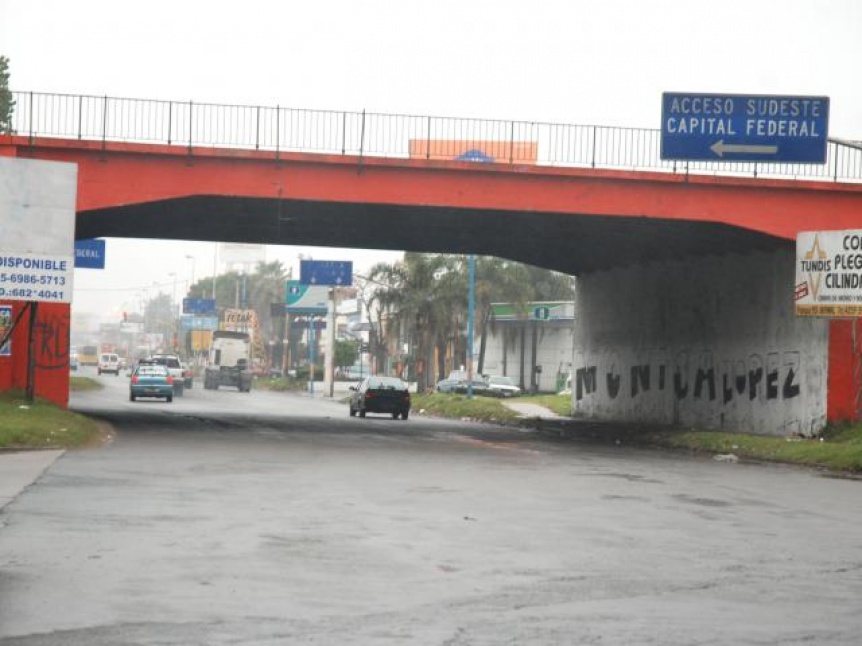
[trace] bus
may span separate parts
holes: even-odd
[[[99,348],[95,345],[85,345],[80,347],[78,354],[78,362],[80,366],[98,366]]]

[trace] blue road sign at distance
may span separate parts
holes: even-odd
[[[307,285],[348,286],[352,285],[352,261],[328,261],[300,260],[300,283]]]
[[[216,312],[216,303],[214,299],[196,298],[184,298],[182,302],[183,312],[185,314],[191,314],[202,315],[214,313]]]
[[[106,242],[102,239],[83,239],[75,241],[75,262],[74,267],[80,268],[104,269],[105,265],[105,258]]]
[[[828,132],[829,98],[821,96],[748,95],[680,93],[663,93],[662,100],[661,158],[665,160],[780,163],[825,163]]]

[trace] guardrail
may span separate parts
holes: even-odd
[[[20,135],[115,142],[156,143],[188,147],[222,147],[287,152],[307,152],[396,158],[461,159],[502,163],[680,173],[862,182],[862,148],[830,140],[825,165],[707,162],[674,162],[660,159],[660,130],[647,129],[356,112],[296,109],[278,106],[250,106],[14,91],[13,131]]]

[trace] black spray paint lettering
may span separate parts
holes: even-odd
[[[718,384],[721,383],[721,402],[728,405],[735,397],[743,397],[747,394],[750,401],[757,399],[765,400],[792,399],[799,396],[801,389],[798,380],[800,369],[800,353],[796,351],[787,351],[783,353],[768,353],[765,360],[758,354],[750,355],[747,362],[743,360],[726,362],[720,376],[716,370],[711,352],[703,354],[694,375],[693,389],[690,389],[689,379],[688,356],[685,352],[680,353],[673,368],[673,394],[679,400],[686,399],[691,393],[694,398],[715,401],[718,396]],[[655,371],[658,375],[656,391],[665,392],[667,384],[667,363],[661,363],[655,367],[650,363],[632,365],[629,369],[629,392],[632,399],[651,391],[653,382],[652,376]],[[597,365],[576,369],[576,401],[598,392]],[[611,365],[604,376],[607,394],[610,399],[616,399],[620,394],[624,372]]]
[[[576,394],[577,400],[581,400],[585,394],[593,394],[597,389],[597,366],[593,366],[586,368],[579,368],[576,372]]]

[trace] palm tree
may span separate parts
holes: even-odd
[[[442,334],[447,336],[459,307],[463,310],[465,290],[453,288],[460,283],[457,260],[455,256],[407,252],[403,260],[390,265],[380,264],[371,269],[370,278],[379,284],[374,297],[379,312],[385,312],[387,319],[386,331],[390,339],[406,340],[409,351],[403,358],[403,363],[411,365],[416,375],[419,389],[423,390],[433,383],[434,351]]]
[[[248,276],[248,307],[256,311],[262,332],[265,338],[271,338],[274,331],[273,319],[271,313],[271,305],[277,303],[284,303],[285,297],[285,283],[288,277],[288,272],[280,261],[259,262],[255,269],[254,273]]]
[[[488,331],[491,324],[492,302],[505,302],[514,304],[521,311],[533,296],[533,286],[529,278],[527,267],[522,264],[491,257],[483,257],[477,264],[476,292],[478,328],[480,336],[480,345],[477,372],[481,375],[484,371],[484,362]]]

